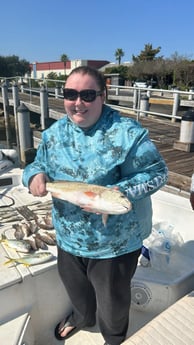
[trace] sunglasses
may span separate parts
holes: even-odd
[[[104,93],[101,91],[97,91],[92,89],[88,89],[82,90],[79,92],[77,90],[68,88],[64,88],[63,91],[64,95],[64,99],[71,100],[69,101],[73,101],[77,100],[78,97],[80,97],[82,101],[89,102],[93,102],[96,98],[96,97],[101,95]]]

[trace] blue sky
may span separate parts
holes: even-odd
[[[139,55],[145,44],[152,44],[153,48],[161,47],[160,56],[171,57],[175,52],[189,59],[194,59],[194,0],[179,1],[169,0],[158,1],[154,0],[119,0],[46,0],[16,0],[2,0],[0,8],[0,56],[16,55],[31,62],[58,61],[62,54],[66,54],[70,60],[79,59],[107,60],[115,63],[115,52],[117,48],[121,48],[125,54],[121,61],[132,61],[132,55]]]

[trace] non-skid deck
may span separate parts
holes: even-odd
[[[129,339],[122,344],[125,345],[164,345],[194,345],[194,291],[179,300],[163,312],[141,329]]]

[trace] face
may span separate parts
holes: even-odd
[[[104,94],[96,97],[93,102],[87,102],[81,99],[79,95],[75,101],[64,99],[64,106],[67,114],[70,119],[81,128],[86,129],[92,126],[97,122],[101,115],[102,107],[104,100]],[[75,89],[79,92],[86,89],[91,89],[99,91],[99,87],[95,79],[91,76],[87,74],[74,73],[66,80],[65,88]]]

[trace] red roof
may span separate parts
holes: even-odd
[[[39,71],[49,70],[53,71],[54,70],[71,69],[71,61],[67,61],[66,63],[59,61],[56,61],[52,62],[36,62],[36,70]],[[109,61],[103,60],[87,60],[87,65],[94,68],[98,69],[109,63]],[[33,64],[30,64],[31,69],[33,69]]]
[[[71,68],[71,61],[67,61],[66,63],[59,61],[55,61],[57,62],[36,62],[36,70],[38,71],[42,70],[40,71],[49,70],[61,70],[67,68],[67,69]],[[32,66],[33,64],[30,65],[32,69]]]

